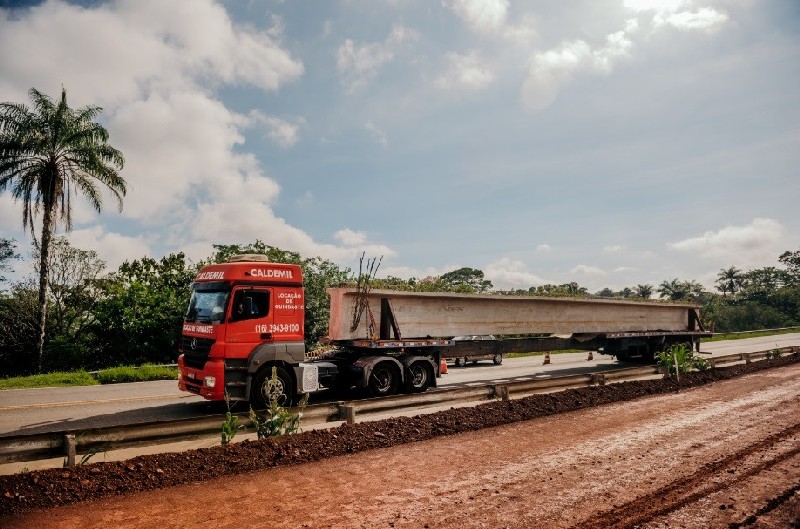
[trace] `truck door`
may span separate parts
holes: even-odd
[[[246,358],[256,345],[274,340],[271,331],[273,320],[272,299],[272,290],[267,288],[237,287],[233,292],[229,312],[226,339],[229,358]]]

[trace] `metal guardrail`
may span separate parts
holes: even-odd
[[[302,424],[308,426],[336,422],[354,423],[356,418],[405,409],[434,405],[475,403],[495,399],[509,400],[510,396],[521,397],[527,395],[596,385],[657,375],[664,371],[657,366],[642,366],[588,374],[572,375],[555,378],[434,391],[412,395],[395,396],[371,400],[338,402],[307,406],[303,411]],[[74,462],[76,452],[87,453],[99,450],[110,450],[201,438],[212,434],[219,435],[223,416],[206,417],[152,422],[140,424],[36,434],[28,434],[0,437],[0,463],[22,462],[67,456],[68,462]],[[727,355],[708,359],[712,367],[743,361],[747,363],[766,358],[775,350],[785,353],[797,352],[800,347],[787,347],[767,351]],[[251,426],[246,414],[240,414],[240,424]]]

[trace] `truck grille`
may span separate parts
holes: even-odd
[[[182,349],[184,356],[184,363],[189,367],[196,369],[202,369],[207,361],[210,350],[215,341],[212,339],[198,338],[183,336],[181,343]]]

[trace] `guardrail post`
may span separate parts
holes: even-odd
[[[715,369],[716,367],[716,360],[712,358],[711,358],[707,361],[709,361],[709,365],[711,369]]]
[[[495,389],[496,394],[500,397],[503,402],[505,402],[509,401],[509,387],[506,385],[499,385],[495,387]]]
[[[340,418],[350,425],[355,424],[355,407],[351,405],[340,404],[339,406]]]
[[[751,355],[748,353],[744,353],[741,355],[744,360],[745,360],[746,364],[750,364],[751,362]]]
[[[601,386],[605,385],[605,374],[601,373],[594,373],[590,375],[592,376],[591,383],[594,385],[599,385]]]
[[[64,434],[64,448],[67,461],[66,463],[68,467],[74,467],[76,463],[76,439],[74,434]]]

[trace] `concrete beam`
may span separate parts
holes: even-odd
[[[365,309],[355,330],[351,330],[357,291],[353,288],[335,288],[327,290],[331,297],[331,313],[329,325],[329,337],[333,340],[379,339],[382,309],[390,308],[403,339],[431,337],[450,337],[462,335],[506,335],[544,333],[562,335],[635,331],[681,331],[689,329],[689,312],[696,305],[597,299],[563,298],[429,292],[408,292],[384,290],[372,290],[368,296],[369,311]],[[369,321],[374,321],[372,337],[368,332]]]

